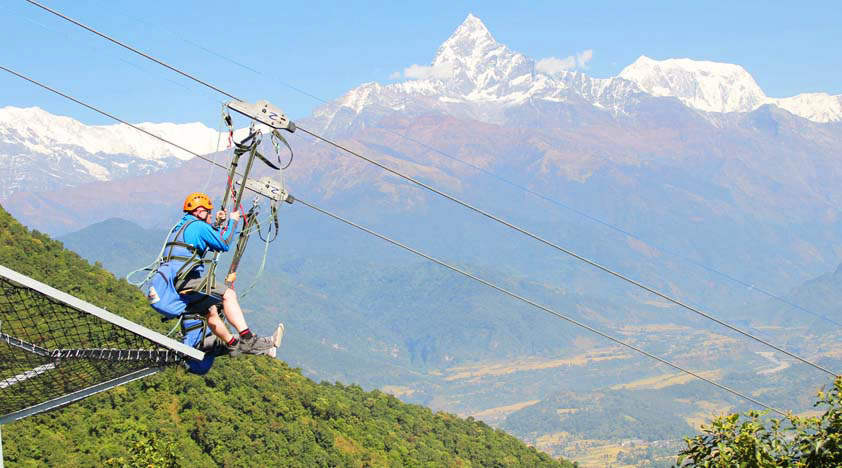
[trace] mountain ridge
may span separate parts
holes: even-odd
[[[193,158],[192,154],[186,153],[168,144],[140,132],[122,123],[106,125],[87,125],[69,117],[54,115],[38,107],[21,108],[7,106],[0,108],[0,134],[6,144],[19,144],[36,153],[51,154],[51,149],[56,143],[69,146],[74,146],[90,154],[124,154],[151,161],[158,161],[174,157],[180,160],[187,160]],[[165,122],[161,123],[136,123],[136,126],[202,154],[215,152],[220,133],[198,122],[179,124]]]
[[[683,104],[698,111],[715,113],[750,112],[765,104],[773,104],[803,118],[817,122],[842,121],[842,95],[831,96],[825,93],[807,93],[785,98],[771,98],[766,96],[748,72],[739,65],[686,59],[670,59],[657,61],[643,55],[614,78],[593,78],[581,72],[562,70],[553,73],[543,72],[536,68],[536,61],[497,42],[479,18],[469,13],[467,18],[438,49],[430,67],[414,66],[404,73],[409,80],[390,84],[366,83],[351,90],[341,97],[315,110],[312,117],[325,132],[333,129],[335,118],[346,119],[345,108],[359,115],[366,107],[374,111],[385,109],[404,112],[419,107],[437,109],[494,123],[503,122],[499,112],[482,111],[475,108],[479,102],[486,106],[515,106],[534,99],[552,102],[567,102],[574,93],[593,106],[618,116],[627,113],[626,101],[641,93],[656,97],[678,98]]]
[[[726,126],[735,120],[729,114],[749,114],[771,104],[809,122],[832,124],[842,121],[842,95],[833,96],[825,93],[807,93],[785,98],[767,97],[748,72],[739,65],[684,59],[655,60],[643,55],[612,78],[594,78],[581,71],[559,70],[552,73],[537,66],[536,61],[497,42],[479,18],[470,15],[441,45],[429,67],[417,66],[410,79],[390,84],[365,83],[317,109],[303,122],[331,136],[348,137],[359,129],[376,127],[385,116],[403,115],[417,118],[434,114],[512,127],[569,126],[596,126],[611,122],[634,125],[647,117],[647,109],[659,107],[670,113],[671,99],[717,126]],[[40,192],[98,181],[122,179],[176,167],[193,156],[122,124],[89,126],[69,118],[51,115],[39,108],[0,108],[0,199],[8,199],[17,192]],[[212,153],[228,142],[226,136],[199,123],[142,123],[137,125],[200,154]]]
[[[88,183],[115,180],[152,174],[164,170],[177,168],[195,158],[193,153],[204,155],[226,150],[228,143],[228,134],[211,129],[198,122],[179,124],[166,122],[134,124],[140,131],[126,124],[88,125],[69,117],[51,114],[38,107],[22,108],[8,106],[0,108],[0,200],[7,200],[17,192],[44,192],[64,187],[73,187]],[[184,151],[142,131],[156,135],[192,152]],[[249,129],[235,129],[234,138],[243,138]]]

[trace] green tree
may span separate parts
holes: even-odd
[[[799,417],[790,413],[784,419],[764,418],[766,412],[750,411],[743,416],[732,414],[715,418],[709,426],[703,426],[701,435],[685,439],[686,447],[678,454],[677,465],[683,467],[729,467],[736,466],[749,468],[784,467],[821,467],[842,466],[842,378],[837,378],[831,390],[819,392],[817,403],[813,406],[825,408],[823,415],[812,417]]]
[[[109,468],[175,468],[179,467],[176,444],[171,441],[162,440],[149,432],[144,426],[129,431],[128,440],[132,442],[128,457],[119,457],[107,459],[104,465]]]
[[[313,382],[280,360],[262,356],[242,356],[238,358],[220,358],[207,376],[192,375],[177,367],[98,394],[52,412],[29,417],[3,426],[3,455],[8,466],[74,468],[82,466],[139,467],[340,467],[571,467],[567,460],[557,460],[484,423],[408,404],[380,391],[364,391],[360,386]],[[147,304],[144,295],[134,287],[67,250],[46,235],[26,229],[0,207],[0,260],[1,264],[151,328],[166,331],[167,327]]]

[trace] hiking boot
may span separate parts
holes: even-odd
[[[267,354],[274,358],[277,353],[277,349],[280,345],[282,340],[284,331],[284,327],[283,323],[280,323],[271,338],[273,346]]]
[[[231,351],[231,355],[233,356],[241,354],[264,355],[271,355],[275,348],[274,344],[273,337],[259,337],[254,335],[250,338],[240,338],[238,343],[235,349]]]

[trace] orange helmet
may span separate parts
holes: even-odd
[[[183,211],[190,212],[200,207],[204,207],[208,210],[213,210],[213,205],[209,197],[205,194],[201,192],[195,192],[188,195],[185,200],[183,208]]]

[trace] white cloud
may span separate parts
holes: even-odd
[[[447,63],[435,66],[425,66],[414,64],[404,69],[403,72],[395,72],[389,75],[389,79],[398,79],[402,77],[409,79],[415,79],[419,80],[430,79],[436,79],[445,80],[453,77],[455,73],[455,67],[451,64]]]
[[[536,64],[536,71],[542,73],[549,75],[557,74],[561,72],[578,68],[586,70],[588,62],[593,58],[593,49],[588,49],[578,53],[574,56],[572,55],[565,58],[550,57],[539,60]]]
[[[577,66],[580,68],[587,68],[587,63],[592,59],[593,55],[593,49],[587,49],[577,54],[576,58]]]
[[[574,57],[570,56],[563,59],[554,57],[544,58],[538,61],[536,65],[536,71],[550,75],[556,74],[576,67],[576,61]]]

